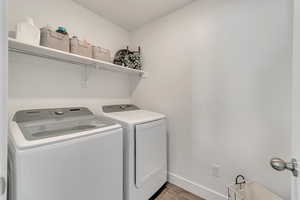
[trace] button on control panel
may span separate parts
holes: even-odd
[[[55,111],[55,114],[58,115],[63,115],[65,113],[62,111]]]

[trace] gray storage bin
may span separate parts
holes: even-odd
[[[112,62],[111,54],[110,50],[95,46],[92,47],[93,51],[93,58],[96,59],[109,62]]]
[[[41,38],[40,45],[51,48],[63,51],[69,52],[70,50],[70,45],[69,36],[53,31],[48,28],[44,27],[46,28],[41,28]]]
[[[89,44],[83,41],[81,41],[76,37],[74,37],[70,39],[70,52],[78,55],[92,58],[92,46]]]

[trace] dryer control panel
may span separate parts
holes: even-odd
[[[140,108],[135,105],[131,104],[123,104],[119,105],[113,105],[103,106],[103,112],[107,113],[118,112],[130,111],[135,110],[140,110]]]

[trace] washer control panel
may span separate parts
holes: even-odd
[[[73,107],[71,108],[63,108],[45,109],[41,109],[25,110],[19,111],[15,114],[14,119],[17,123],[26,122],[55,119],[60,118],[58,119],[65,118],[69,118],[81,116],[89,116],[94,114],[87,108],[83,107]]]

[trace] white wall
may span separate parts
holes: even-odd
[[[124,74],[104,71],[90,70],[90,78],[88,84],[88,88],[81,88],[81,75],[82,67],[66,63],[23,55],[15,53],[10,53],[9,58],[9,107],[11,113],[17,109],[44,107],[70,106],[81,105],[95,105],[118,103],[126,103],[130,101],[131,93],[129,83],[130,78]],[[8,17],[9,29],[13,30],[16,24],[24,19],[28,16],[32,17],[38,27],[42,27],[48,24],[55,27],[60,26],[65,26],[71,35],[75,34],[82,39],[86,39],[90,42],[112,50],[114,52],[129,45],[129,33],[116,25],[82,7],[70,0],[53,0],[49,1],[31,0],[22,1],[16,0],[10,0],[9,3]]]
[[[291,127],[290,123],[291,107],[291,77],[292,1],[286,0],[228,0],[224,1],[214,0],[200,0],[190,5],[153,23],[148,24],[133,33],[132,44],[142,46],[145,66],[145,70],[149,72],[149,78],[142,81],[137,87],[133,95],[133,102],[148,109],[157,111],[167,114],[169,121],[169,170],[171,174],[171,180],[205,197],[212,199],[222,197],[219,193],[226,194],[225,185],[232,182],[234,177],[240,173],[251,179],[263,184],[286,199],[289,199],[290,173],[286,172],[279,173],[271,169],[268,162],[272,156],[278,156],[289,161],[290,157]],[[211,165],[220,165],[220,177],[216,178],[211,175]]]

